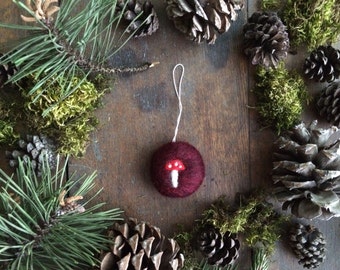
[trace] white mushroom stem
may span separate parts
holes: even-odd
[[[177,188],[178,186],[178,178],[179,174],[178,170],[172,170],[171,173],[171,181],[173,188]]]

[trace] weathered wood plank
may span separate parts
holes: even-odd
[[[130,42],[122,51],[123,58],[117,57],[118,65],[135,63],[139,61],[160,61],[160,65],[144,73],[124,76],[117,79],[115,90],[105,97],[105,106],[98,113],[101,125],[95,135],[84,160],[72,160],[71,169],[98,170],[100,185],[105,187],[100,199],[109,202],[108,207],[119,206],[125,210],[127,215],[148,221],[161,227],[165,233],[172,234],[177,223],[190,226],[208,204],[221,195],[227,195],[232,200],[236,192],[249,189],[248,117],[247,100],[248,96],[247,85],[247,64],[239,50],[241,43],[240,29],[244,22],[245,12],[241,13],[239,21],[233,24],[231,30],[220,38],[214,46],[192,44],[176,31],[166,16],[163,3],[155,3],[160,19],[160,30],[154,35],[148,38]],[[172,139],[178,112],[178,103],[172,84],[172,69],[180,61],[185,67],[182,101],[184,107],[182,121],[179,129],[178,140],[184,140],[195,146],[201,153],[206,164],[206,180],[198,191],[190,197],[182,199],[167,198],[159,194],[150,182],[149,169],[151,155],[156,148]]]

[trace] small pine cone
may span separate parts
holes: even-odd
[[[340,141],[336,136],[332,136],[340,130],[334,126],[325,129],[317,127],[317,121],[314,121],[308,126],[302,123],[287,131],[274,142],[274,158],[272,174],[273,180],[277,187],[274,194],[278,201],[282,203],[282,209],[286,210],[290,207],[292,214],[300,218],[312,219],[317,218],[327,220],[331,218],[340,216],[340,196],[339,192],[340,182]]]
[[[243,29],[245,42],[245,53],[251,60],[253,65],[263,65],[267,67],[272,66],[276,67],[279,61],[287,57],[290,44],[288,34],[286,30],[286,27],[276,13],[270,12],[254,12]]]
[[[48,159],[47,160],[50,168],[54,169],[56,165],[56,155],[54,142],[49,138],[44,135],[27,135],[26,140],[20,139],[18,142],[19,149],[16,149],[12,151],[6,151],[6,155],[9,160],[9,165],[14,168],[18,166],[18,162],[19,156],[24,162],[30,160],[33,168],[39,177],[42,170],[44,160]]]
[[[210,44],[214,44],[218,35],[226,32],[230,29],[231,22],[237,20],[237,11],[243,8],[243,0],[166,0],[167,4],[167,8],[166,8],[169,19],[173,20],[176,28],[183,33],[188,36],[188,38],[195,42],[200,43],[204,40]]]
[[[309,79],[313,79],[317,82],[331,82],[340,77],[340,50],[335,49],[331,46],[319,46],[316,50],[312,51],[309,57],[305,60],[304,67],[304,72],[308,77]]]
[[[151,270],[175,270],[183,267],[184,259],[183,254],[179,252],[180,248],[175,240],[167,238],[161,234],[160,229],[143,222],[138,222],[134,219],[129,219],[129,222],[123,224],[115,223],[113,228],[109,232],[109,237],[112,241],[111,251],[105,254],[102,260],[100,270],[129,269],[142,270],[146,269]]]
[[[14,63],[10,62],[11,61],[6,61],[7,56],[0,53],[0,60],[3,64],[0,65],[0,87],[4,87],[3,86],[18,70]]]
[[[233,264],[239,256],[239,252],[240,244],[239,240],[233,236],[230,232],[227,232],[222,236],[218,229],[213,227],[210,227],[205,229],[199,234],[198,239],[198,246],[203,255],[208,258],[208,264],[217,266],[222,267]]]
[[[327,121],[339,127],[340,125],[340,83],[338,82],[332,82],[334,83],[330,83],[327,87],[323,89],[320,96],[317,101],[317,108],[321,116],[326,117]]]
[[[306,268],[315,268],[319,266],[325,259],[325,250],[326,252],[325,245],[326,243],[323,234],[316,228],[312,226],[308,225],[305,226],[296,222],[290,233],[290,245],[299,260],[299,264],[301,264]]]
[[[117,9],[119,13],[124,9],[124,14],[123,18],[129,25],[128,31],[131,32],[136,31],[133,37],[142,37],[147,35],[151,35],[158,30],[159,26],[159,21],[156,13],[151,2],[147,0],[143,3],[138,0],[127,0],[127,4],[125,0],[119,0],[117,3]]]

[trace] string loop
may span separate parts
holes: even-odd
[[[173,69],[173,83],[175,92],[178,99],[179,114],[178,114],[176,126],[174,136],[172,140],[172,142],[176,142],[179,126],[181,120],[182,110],[183,108],[181,99],[182,87],[182,83],[185,69],[183,64],[179,63]],[[181,73],[178,85],[178,89],[177,87],[176,78],[176,69],[179,67],[183,68],[182,69],[182,73]]]

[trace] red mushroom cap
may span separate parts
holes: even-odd
[[[185,169],[185,167],[182,161],[178,159],[174,159],[176,160],[172,160],[166,163],[166,167],[165,165],[166,170],[171,171],[175,170],[180,171],[186,170]]]

